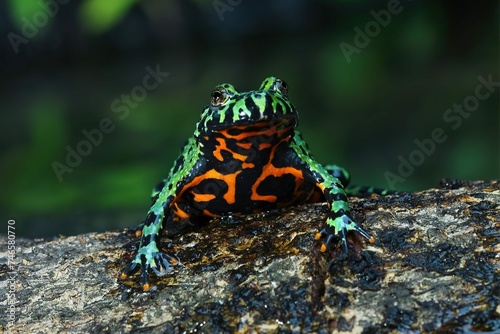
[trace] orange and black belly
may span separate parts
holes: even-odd
[[[213,216],[247,214],[308,202],[317,197],[318,192],[314,185],[305,181],[301,169],[294,166],[287,158],[290,154],[289,142],[293,134],[293,126],[285,118],[275,122],[264,121],[249,125],[234,126],[230,128],[217,131],[203,139],[204,148],[213,154],[207,155],[205,171],[183,186],[173,204],[173,211],[178,218],[187,218],[193,216]]]

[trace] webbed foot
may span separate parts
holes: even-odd
[[[342,215],[337,217],[328,217],[326,222],[326,226],[319,232],[315,235],[315,239],[318,240],[326,236],[326,241],[322,245],[320,249],[321,252],[325,252],[331,244],[334,239],[340,239],[342,246],[342,256],[346,256],[348,252],[347,232],[354,231],[358,233],[372,244],[376,239],[372,236],[362,228],[346,214]]]
[[[146,246],[140,248],[134,260],[128,264],[121,274],[121,278],[124,279],[141,270],[140,277],[144,292],[150,290],[149,275],[152,270],[157,276],[162,276],[172,271],[172,266],[180,264],[179,259],[162,251],[157,249],[155,241]]]

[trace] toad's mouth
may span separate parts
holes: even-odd
[[[253,132],[259,129],[266,129],[264,128],[280,130],[283,128],[295,128],[298,124],[298,114],[278,114],[276,113],[270,116],[264,116],[258,119],[248,119],[242,118],[233,122],[232,124],[224,124],[220,123],[216,125],[210,126],[211,130],[218,132],[224,130],[232,130],[240,132],[248,131],[249,132]]]

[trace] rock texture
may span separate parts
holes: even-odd
[[[175,271],[160,278],[153,277],[151,292],[140,291],[136,276],[124,281],[117,278],[138,245],[138,239],[125,232],[94,233],[51,240],[27,240],[17,237],[14,265],[9,267],[7,247],[2,247],[0,254],[0,304],[3,310],[0,324],[4,330],[15,333],[36,332],[118,332],[141,331],[157,333],[214,332],[261,333],[400,332],[500,332],[500,182],[467,182],[444,180],[439,188],[416,193],[352,200],[353,217],[377,238],[375,244],[365,244],[355,238],[351,239],[352,252],[347,259],[339,259],[336,250],[319,253],[320,242],[312,238],[326,217],[326,204],[309,205],[239,218],[216,220],[203,227],[181,226],[164,240],[172,253],[176,253],[183,263]],[[0,239],[2,245],[8,244],[5,234]]]

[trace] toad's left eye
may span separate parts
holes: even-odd
[[[286,82],[280,79],[277,79],[275,83],[275,90],[279,91],[282,95],[287,96],[288,96],[288,86]]]
[[[225,103],[229,97],[225,89],[221,87],[218,87],[212,92],[211,97],[211,106],[215,107],[219,107]]]

